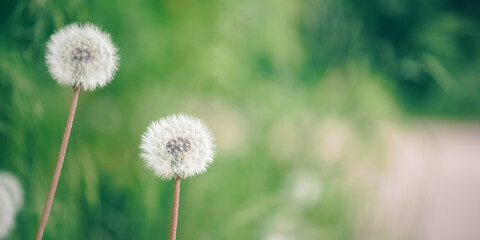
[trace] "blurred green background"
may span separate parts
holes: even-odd
[[[368,216],[359,215],[359,209],[370,199],[361,197],[364,187],[357,171],[382,171],[386,163],[381,128],[385,125],[401,125],[414,119],[439,119],[476,121],[480,115],[480,2],[465,0],[321,0],[216,0],[200,1],[184,0],[94,1],[27,0],[0,2],[0,169],[14,173],[21,180],[25,193],[25,203],[9,239],[32,239],[35,235],[56,162],[73,90],[58,85],[48,74],[44,59],[46,42],[55,30],[73,22],[93,22],[111,34],[121,57],[120,69],[112,83],[93,92],[81,92],[66,158],[44,239],[167,239],[170,219],[173,183],[157,179],[143,164],[139,156],[140,137],[150,122],[173,113],[186,113],[201,117],[212,129],[218,146],[215,161],[205,174],[183,181],[180,199],[178,239],[357,239],[359,221],[369,221]]]

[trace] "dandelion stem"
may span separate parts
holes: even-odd
[[[176,179],[175,177],[175,184],[173,202],[173,206],[171,223],[170,234],[170,240],[175,240],[176,238],[176,234],[178,219],[179,198],[180,190],[180,181],[181,179],[177,177]]]
[[[58,159],[54,174],[50,188],[45,205],[43,211],[40,224],[36,236],[36,240],[41,240],[46,226],[51,208],[58,183],[65,156],[66,151],[71,130],[75,112],[78,100],[80,89],[79,87],[75,87],[72,101],[68,118],[62,142]]]

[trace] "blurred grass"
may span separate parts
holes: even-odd
[[[167,238],[173,183],[156,179],[143,165],[138,155],[140,136],[149,122],[172,113],[189,113],[205,119],[217,138],[218,152],[216,160],[206,174],[184,181],[182,187],[178,238],[183,239],[274,239],[279,236],[293,236],[297,239],[352,239],[355,232],[355,210],[360,201],[356,196],[361,190],[354,171],[363,165],[382,168],[382,145],[379,129],[383,122],[394,122],[410,116],[478,117],[480,104],[478,75],[479,67],[479,19],[468,10],[479,5],[472,2],[438,1],[437,5],[425,1],[365,1],[360,4],[350,1],[272,1],[146,1],[23,1],[0,2],[0,168],[14,172],[22,180],[26,195],[25,205],[10,239],[31,239],[35,234],[54,168],[72,94],[70,89],[58,86],[48,74],[44,61],[45,43],[54,30],[74,21],[95,23],[111,34],[120,49],[121,67],[114,81],[103,89],[81,93],[63,172],[45,234],[45,239],[148,239]],[[313,190],[296,193],[295,181],[306,173],[314,176]]]

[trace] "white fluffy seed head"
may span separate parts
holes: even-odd
[[[60,84],[74,87],[79,86],[85,90],[93,90],[98,87],[103,87],[113,79],[114,75],[118,68],[119,58],[117,53],[118,49],[114,45],[111,40],[109,34],[103,32],[96,26],[92,24],[87,24],[81,25],[74,23],[59,30],[53,34],[47,44],[46,61],[49,71],[55,80]]]
[[[0,171],[0,239],[7,238],[11,231],[15,225],[15,218],[17,213],[21,208],[23,204],[23,190],[21,185],[15,176],[11,174],[6,172]]]
[[[193,177],[198,174],[205,172],[209,164],[213,161],[214,154],[214,147],[213,138],[208,128],[201,120],[185,115],[172,115],[151,123],[147,130],[142,136],[142,141],[140,147],[142,151],[141,155],[146,166],[153,170],[154,174],[164,179],[183,178]]]

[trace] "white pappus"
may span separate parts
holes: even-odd
[[[18,212],[22,207],[23,203],[23,189],[20,183],[17,178],[8,172],[0,171],[0,239],[6,239],[15,226],[15,219]]]
[[[192,177],[198,174],[205,172],[209,164],[213,161],[214,155],[214,147],[213,138],[207,126],[199,119],[185,115],[171,115],[151,123],[142,137],[142,141],[140,147],[142,151],[141,155],[146,166],[153,170],[154,174],[163,179],[184,178]]]
[[[79,86],[84,90],[93,90],[99,87],[103,87],[113,79],[114,75],[118,68],[119,61],[118,50],[111,40],[110,35],[100,30],[100,28],[92,24],[86,24],[82,25],[74,23],[60,29],[54,34],[51,37],[47,44],[46,57],[46,62],[50,73],[59,84],[75,87]]]

